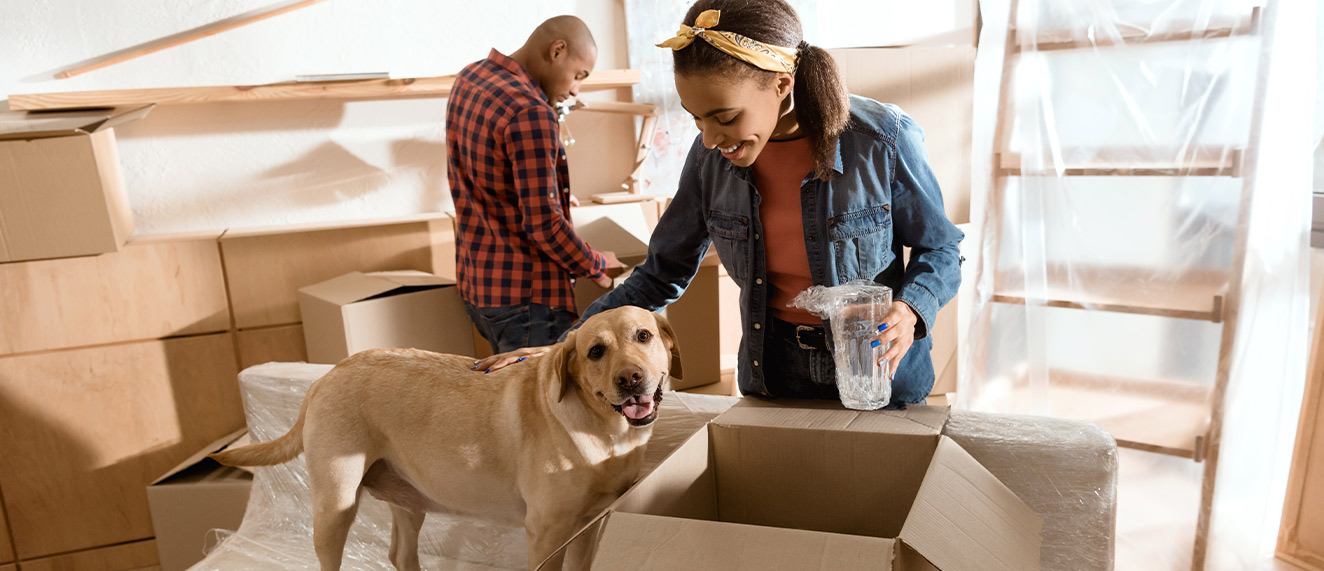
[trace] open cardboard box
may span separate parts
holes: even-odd
[[[453,280],[414,270],[369,273],[353,272],[316,284],[300,288],[298,294],[308,359],[312,363],[334,364],[350,355],[372,348],[415,348],[444,353],[473,356],[475,352],[472,323],[465,310]]]
[[[125,187],[113,127],[145,117],[153,106],[134,108],[127,107],[57,112],[0,112],[0,262],[56,258],[97,254],[119,251],[132,232],[134,225]]]
[[[253,481],[252,473],[240,468],[224,466],[205,456],[232,446],[241,446],[248,443],[246,429],[241,429],[208,445],[148,485],[147,496],[162,571],[181,571],[202,560],[210,542],[217,538],[210,533],[213,529],[237,530],[243,520]]]
[[[950,409],[912,405],[907,411],[851,411],[831,402],[745,399],[700,430],[607,509],[574,543],[598,537],[592,570],[647,569],[801,570],[806,569],[939,569],[945,571],[1034,570],[1039,568],[1042,519],[950,438],[940,435]]]

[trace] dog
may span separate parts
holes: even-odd
[[[323,571],[339,570],[346,538],[357,511],[360,486],[391,506],[393,526],[389,558],[398,570],[419,570],[417,550],[419,532],[427,512],[462,513],[525,526],[531,570],[547,559],[551,570],[561,568],[561,546],[636,480],[669,377],[681,378],[680,350],[666,318],[638,307],[622,307],[595,315],[544,354],[487,374],[471,370],[473,358],[409,349],[373,349],[348,357],[311,385],[291,431],[273,440],[211,454],[221,464],[240,466],[273,466],[305,454],[313,509],[314,547]]]

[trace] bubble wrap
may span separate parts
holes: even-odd
[[[1042,570],[1108,570],[1113,566],[1117,465],[1116,449],[1110,434],[1095,425],[1081,421],[954,410],[944,431],[1043,517]],[[237,532],[217,532],[226,536],[193,570],[318,569],[312,543],[310,502],[303,456],[280,466],[257,468],[245,519]],[[523,528],[440,514],[428,514],[420,539],[420,561],[426,570],[524,569],[527,562]],[[249,428],[255,441],[266,441],[285,433],[293,423],[307,388],[332,366],[300,363],[270,363],[247,368],[239,378]],[[697,429],[737,402],[738,398],[686,393],[666,393],[645,459],[643,473],[649,472]],[[385,504],[364,493],[345,551],[345,570],[393,570],[387,558],[391,517]]]

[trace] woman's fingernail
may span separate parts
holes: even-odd
[[[886,330],[888,324],[884,323],[878,326],[877,330],[881,332],[882,331]]]
[[[521,357],[515,362],[520,362],[525,360],[527,358],[525,357]]]
[[[475,366],[471,367],[471,370],[475,370],[477,369],[477,365],[473,365]]]
[[[877,348],[880,344],[880,340],[874,339],[873,341],[872,339],[871,344],[870,343],[871,348]]]
[[[491,368],[489,368],[484,371],[484,374],[490,373]]]

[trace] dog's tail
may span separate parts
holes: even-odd
[[[302,432],[307,408],[312,395],[312,389],[316,388],[315,384],[310,389],[303,402],[296,422],[286,434],[272,440],[210,454],[209,457],[224,465],[235,466],[270,466],[284,463],[297,457],[303,450]]]

